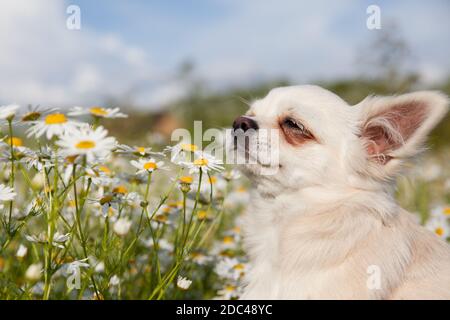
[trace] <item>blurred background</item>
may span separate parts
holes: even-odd
[[[247,108],[246,103],[267,93],[270,88],[282,85],[312,83],[321,85],[337,93],[351,104],[357,103],[368,94],[390,94],[422,89],[438,89],[450,94],[450,2],[445,0],[419,1],[323,1],[303,2],[294,0],[274,1],[212,0],[208,1],[80,0],[2,0],[0,6],[0,104],[13,103],[61,107],[98,105],[108,107],[120,107],[131,116],[129,120],[109,126],[109,130],[125,142],[133,141],[152,131],[154,140],[165,140],[175,127],[192,127],[193,120],[203,120],[203,127],[226,127]],[[432,148],[442,148],[450,139],[450,123],[448,117],[433,134]],[[367,7],[374,4],[380,8],[381,29],[369,30],[366,24],[368,18]],[[80,9],[80,28],[73,30],[66,26],[73,12],[67,9],[74,4]]]

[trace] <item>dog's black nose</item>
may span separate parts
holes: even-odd
[[[244,116],[239,116],[233,123],[233,127],[234,131],[238,130],[239,129],[243,130],[244,132],[250,129],[257,130],[258,128],[258,124],[252,119],[248,117]]]

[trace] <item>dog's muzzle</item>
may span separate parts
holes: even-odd
[[[233,130],[236,131],[240,129],[241,130],[244,132],[245,132],[250,129],[256,130],[258,129],[258,125],[257,122],[250,118],[245,116],[239,116],[233,123]]]

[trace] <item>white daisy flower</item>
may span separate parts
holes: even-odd
[[[195,251],[191,253],[188,259],[192,259],[192,262],[196,263],[198,265],[204,265],[212,261],[212,257],[206,255],[201,252],[197,251]]]
[[[5,184],[0,184],[0,201],[12,201],[16,195],[16,194],[14,191],[14,189],[4,185]]]
[[[436,235],[445,240],[450,234],[450,230],[447,219],[444,217],[431,217],[427,222],[425,226],[427,226],[425,227],[436,234]]]
[[[11,105],[0,106],[0,120],[12,120],[14,117],[17,111],[20,107],[20,106],[15,104],[11,104]]]
[[[97,106],[92,106],[94,107],[87,108],[76,106],[71,109],[71,111],[67,114],[70,116],[76,116],[89,115],[98,118],[127,118],[128,116],[127,114],[121,113],[119,108],[105,108]]]
[[[176,163],[174,164],[179,164],[186,161],[191,160],[193,153],[198,151],[199,149],[197,145],[188,143],[181,142],[174,146],[170,146],[165,149],[166,152],[170,152],[170,156],[171,162]]]
[[[164,166],[164,162],[162,161],[157,161],[153,158],[145,159],[146,158],[142,158],[137,160],[131,160],[130,163],[139,170],[135,173],[137,174],[150,173],[158,169],[162,169]]]
[[[125,236],[129,231],[131,227],[132,223],[129,219],[125,218],[120,218],[114,223],[113,230],[117,235],[121,236]]]
[[[178,275],[177,281],[177,285],[180,289],[185,290],[189,289],[192,283],[192,281],[185,277],[179,276]]]
[[[52,246],[60,248],[64,248],[64,243],[70,238],[70,234],[69,233],[65,234],[61,234],[58,232],[56,232],[53,237],[53,239]],[[35,235],[25,235],[25,238],[29,241],[34,243],[47,244],[48,242],[46,233],[42,233],[37,236]]]
[[[11,146],[19,151],[24,151],[25,147],[23,145],[23,141],[21,138],[13,136],[11,137],[7,136],[9,137],[6,137],[0,141],[0,145],[3,147],[6,147],[10,148]]]
[[[20,114],[21,122],[25,123],[39,120],[42,116],[57,112],[58,108],[45,108],[38,105],[34,107],[30,106]]]
[[[170,252],[173,252],[174,248],[173,244],[171,244],[168,240],[164,239],[159,239],[157,243],[157,248],[158,250],[162,250]],[[144,246],[150,248],[152,248],[154,245],[153,239],[150,237],[147,239],[142,239],[141,241]]]
[[[222,192],[226,189],[227,185],[226,180],[224,179],[220,176],[215,176],[211,175],[210,177],[206,175],[205,175],[202,180],[201,189],[200,187],[200,192],[206,195],[208,197],[211,191],[211,184],[213,191],[214,195],[220,194],[220,192]],[[198,180],[195,180],[192,186],[192,190],[197,190],[198,184]]]
[[[46,138],[50,139],[54,136],[59,136],[63,134],[69,130],[77,128],[81,124],[70,120],[62,113],[53,113],[48,115],[41,121],[33,121],[33,126],[27,130],[27,136],[29,137],[34,135],[37,139],[38,138],[45,134]]]
[[[70,274],[72,270],[78,270],[81,268],[89,268],[90,266],[88,262],[87,263],[88,258],[84,258],[86,259],[78,260],[74,261],[67,264],[67,270]]]
[[[52,161],[55,157],[53,152],[49,146],[45,146],[37,152],[30,149],[26,149],[22,150],[23,154],[23,158],[21,160],[26,166],[29,169],[33,168],[40,172],[45,168],[50,168],[54,165]]]
[[[164,154],[165,153],[152,151],[152,147],[134,146],[130,146],[123,144],[121,144],[117,146],[117,148],[116,152],[119,153],[124,154],[128,154],[142,157],[151,156],[164,156]]]
[[[185,166],[189,169],[189,173],[196,173],[200,172],[200,169],[205,173],[211,170],[215,171],[219,171],[225,169],[221,166],[222,162],[211,155],[202,151],[200,152],[196,152],[194,160],[191,162],[180,162],[181,165]]]
[[[241,173],[236,169],[231,169],[233,170],[229,170],[222,173],[222,177],[226,180],[228,181],[235,180],[239,179],[241,177]]]
[[[218,263],[216,267],[216,273],[222,278],[234,280],[237,280],[244,276],[245,274],[248,270],[248,265],[245,263],[241,262],[235,258],[230,258],[226,257]]]
[[[242,293],[242,288],[239,287],[239,286],[232,284],[226,284],[222,289],[217,292],[219,296],[217,297],[220,299],[228,300],[235,299],[239,298],[239,297]]]
[[[136,207],[135,208],[139,206],[142,200],[142,197],[136,192],[130,192],[126,194],[121,198],[122,202],[132,207]]]
[[[238,236],[231,234],[227,234],[222,237],[221,241],[219,241],[214,244],[213,251],[216,253],[218,253],[229,250],[235,250],[238,248],[239,244],[238,242],[239,238]]]
[[[439,206],[435,208],[431,211],[431,215],[434,217],[437,217],[450,218],[450,206]]]
[[[229,193],[225,200],[224,205],[224,206],[228,208],[247,204],[249,200],[250,196],[248,190],[244,187],[241,186]]]
[[[120,284],[120,279],[117,275],[113,275],[110,279],[109,284],[111,286],[116,286]]]
[[[108,167],[104,165],[98,165],[98,166],[91,168],[86,168],[86,172],[89,177],[91,178],[92,184],[101,187],[107,186],[116,185],[120,183],[120,179],[113,177],[114,174],[112,170]]]
[[[57,143],[62,149],[63,156],[76,156],[81,155],[86,156],[88,162],[92,162],[97,159],[103,159],[107,157],[116,146],[116,140],[112,137],[106,137],[109,132],[100,126],[94,129],[88,126],[83,126],[79,128],[74,128],[65,132]]]

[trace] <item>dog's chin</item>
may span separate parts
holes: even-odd
[[[241,165],[242,172],[251,179],[260,176],[272,176],[276,174],[280,170],[281,166],[278,162],[272,163],[271,159],[264,156],[268,153],[262,153],[254,152],[254,150],[241,146],[234,146],[233,152],[237,153],[239,159],[245,163],[236,163]]]
[[[251,179],[253,178],[260,177],[265,177],[269,179],[277,174],[281,168],[281,165],[277,163],[276,164],[260,162],[261,161],[255,160],[257,161],[252,161],[251,163],[247,163],[243,166],[243,170],[242,170],[245,175]]]

